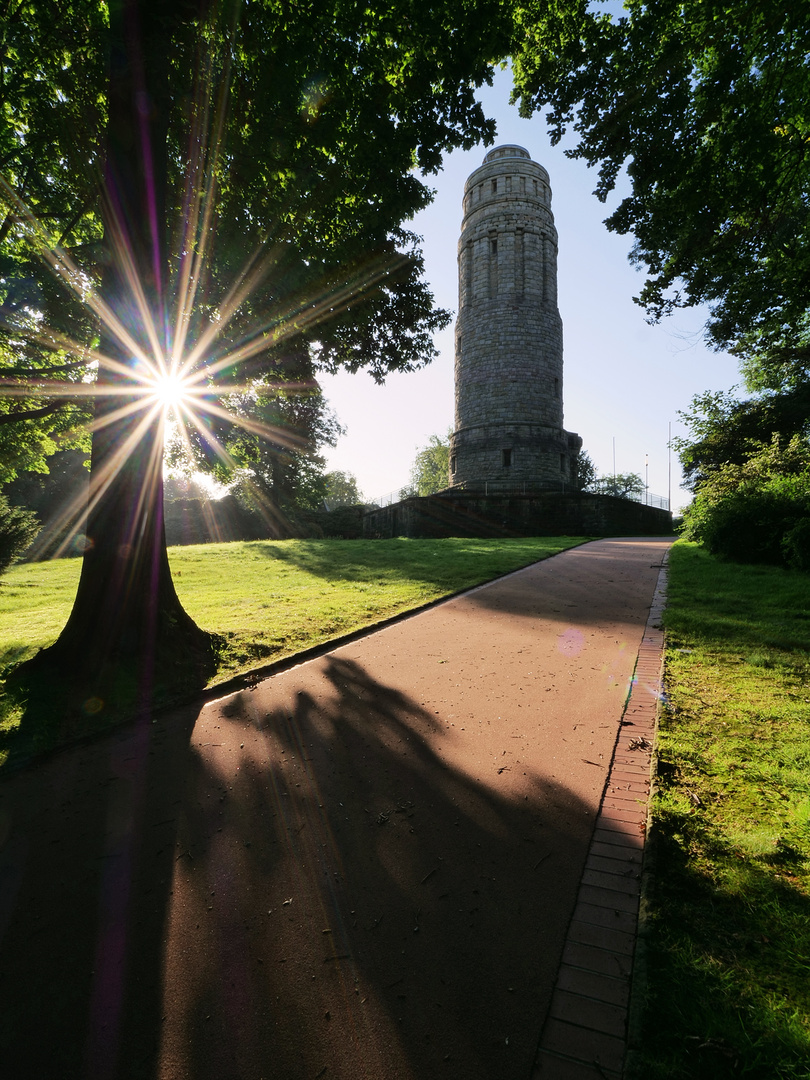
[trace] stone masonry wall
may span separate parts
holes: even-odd
[[[459,243],[459,311],[456,326],[455,399],[455,430],[451,446],[451,485],[493,481],[553,483],[570,476],[572,443],[563,426],[563,359],[562,326],[557,306],[557,235],[551,211],[551,193],[547,171],[519,146],[501,146],[487,153],[483,165],[472,173],[465,186],[463,223]]]
[[[672,517],[669,512],[626,499],[584,492],[566,493],[543,492],[530,495],[489,495],[445,492],[434,496],[423,498],[414,497],[390,506],[365,513],[363,520],[363,537],[373,539],[401,536],[412,538],[473,537],[484,538],[567,535],[585,536],[672,535]]]

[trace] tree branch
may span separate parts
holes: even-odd
[[[46,379],[51,373],[68,371],[85,367],[93,361],[83,360],[79,360],[59,365],[55,365],[47,368],[35,369],[24,369],[4,368],[0,365],[0,380],[10,377],[31,379],[35,380]]]
[[[66,239],[93,203],[93,199],[87,199],[74,214],[62,231],[57,243],[60,247],[65,245]]]
[[[69,403],[63,400],[53,402],[46,406],[40,408],[11,413],[0,413],[0,425],[15,423],[23,420],[36,419],[44,417],[65,407]]]

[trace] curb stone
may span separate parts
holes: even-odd
[[[655,838],[650,828],[650,799],[655,787],[655,746],[661,702],[664,635],[661,621],[666,599],[668,551],[662,559],[658,580],[638,654],[633,681],[621,720],[611,764],[557,978],[533,1070],[531,1080],[622,1080],[632,1063],[639,1040],[647,981],[647,940],[649,933],[649,892],[654,869]]]

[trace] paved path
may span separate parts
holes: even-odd
[[[622,713],[668,540],[598,541],[545,561],[263,681],[256,688],[199,708],[176,711],[60,755],[0,785],[0,1074],[5,1078],[153,1078],[161,1080],[434,1080],[522,1080],[587,1075],[547,1043],[560,1002],[548,1011],[615,747]]]

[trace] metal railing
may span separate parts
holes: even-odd
[[[405,493],[408,489],[404,487],[387,493],[381,496],[373,498],[367,501],[367,505],[381,507],[385,507],[401,501],[406,497],[411,497]]]
[[[566,481],[562,479],[556,482],[515,481],[486,480],[482,481],[462,482],[451,486],[446,490],[454,491],[486,494],[506,494],[527,495],[545,492],[573,492],[577,489]]]
[[[441,493],[462,493],[492,495],[529,495],[547,492],[576,493],[581,490],[565,480],[543,483],[528,481],[498,481],[487,480],[478,482],[464,482],[450,486]],[[606,494],[625,499],[668,511],[670,507],[668,498],[646,491],[635,491],[620,493],[593,491],[585,491],[584,494]],[[404,487],[368,501],[367,505],[373,505],[381,508],[392,505],[414,495],[408,488]]]
[[[670,510],[670,499],[646,491],[637,496],[628,496],[643,504],[666,510]]]

